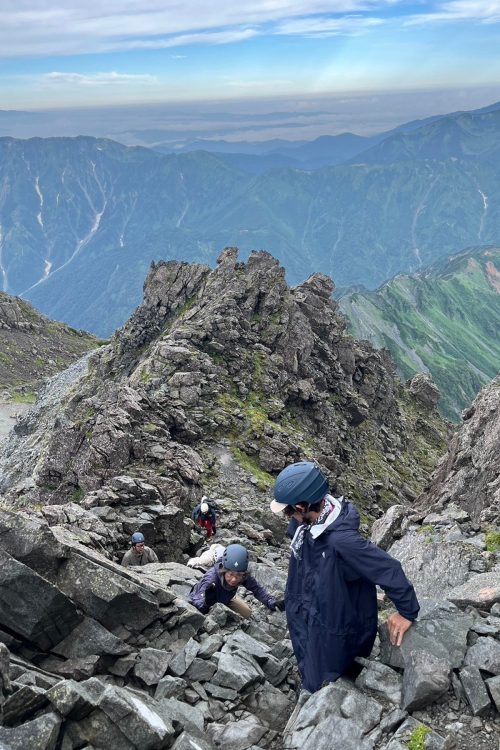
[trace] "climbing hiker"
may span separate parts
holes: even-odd
[[[213,544],[207,550],[197,557],[190,558],[186,564],[190,567],[196,567],[206,569],[213,566],[223,555],[225,548],[223,544]]]
[[[140,532],[134,532],[130,538],[131,549],[125,553],[121,562],[122,566],[129,567],[142,566],[151,563],[158,562],[158,558],[155,552],[149,547],[145,545],[145,536]]]
[[[246,548],[240,544],[232,544],[224,549],[222,555],[193,588],[189,596],[189,601],[200,611],[205,615],[216,602],[224,604],[247,619],[251,617],[251,608],[240,598],[236,596],[238,586],[242,585],[267,607],[272,611],[285,609],[283,599],[276,599],[248,572],[249,554]]]
[[[207,541],[211,539],[212,535],[216,535],[216,520],[217,518],[215,509],[207,496],[203,496],[199,504],[194,509],[192,513],[192,518],[197,525],[206,530],[206,535]]]
[[[288,466],[277,476],[271,510],[275,513],[283,512],[290,520],[288,532],[292,539],[285,602],[288,626],[304,689],[313,693],[326,682],[333,682],[343,675],[355,676],[359,669],[354,659],[359,656],[367,657],[370,653],[377,633],[377,608],[376,585],[381,586],[399,611],[390,615],[387,622],[391,643],[399,647],[405,633],[418,615],[419,606],[413,587],[406,577],[398,561],[362,537],[359,532],[359,514],[352,504],[342,497],[336,498],[330,495],[327,479],[314,462],[302,461]]]

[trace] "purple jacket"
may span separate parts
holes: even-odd
[[[213,567],[208,570],[200,581],[194,586],[189,595],[189,600],[201,613],[206,614],[213,605],[218,602],[227,605],[233,599],[237,592],[237,587],[231,588],[225,588],[222,583],[221,574],[223,569],[221,563],[217,562]],[[274,610],[276,606],[276,599],[268,593],[266,589],[261,585],[257,581],[252,575],[248,574],[240,585],[244,586],[260,601],[271,610]]]

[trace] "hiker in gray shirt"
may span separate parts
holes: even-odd
[[[158,558],[155,552],[149,547],[145,545],[145,540],[144,535],[140,532],[134,532],[131,537],[131,549],[125,553],[121,563],[124,567],[141,566],[151,563],[158,562]]]

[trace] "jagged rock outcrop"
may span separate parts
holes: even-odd
[[[443,510],[451,502],[468,512],[474,523],[487,522],[496,527],[500,524],[500,376],[483,388],[470,407],[463,414],[463,423],[453,437],[447,453],[443,458],[432,479],[428,490],[419,500],[419,507],[425,510]]]
[[[396,380],[389,356],[349,337],[332,296],[333,282],[318,273],[292,290],[285,283],[284,270],[267,252],[252,253],[247,263],[237,263],[237,249],[228,247],[221,255],[217,269],[171,261],[152,266],[144,287],[144,302],[108,346],[101,348],[86,362],[52,382],[33,411],[22,420],[0,459],[0,490],[14,507],[37,503],[50,523],[68,522],[42,506],[67,504],[76,501],[85,511],[72,520],[89,542],[111,551],[121,547],[133,525],[143,527],[149,538],[164,545],[164,554],[174,560],[190,537],[180,525],[175,535],[177,545],[164,537],[177,507],[185,513],[206,485],[220,496],[239,499],[241,483],[227,483],[227,465],[249,483],[248,495],[261,522],[259,493],[272,483],[273,475],[287,463],[307,456],[317,459],[329,475],[333,491],[347,493],[358,501],[367,518],[378,516],[391,501],[416,497],[444,443],[447,429],[432,405],[423,405]]]
[[[381,631],[380,660],[392,668],[403,668],[401,706],[414,713],[437,699],[442,702],[451,691],[473,717],[470,727],[481,731],[481,718],[498,709],[497,679],[500,665],[500,534],[498,530],[500,466],[499,416],[500,382],[497,378],[481,392],[470,409],[464,415],[464,421],[452,439],[448,453],[443,459],[426,492],[419,498],[411,515],[396,505],[374,524],[372,537],[399,559],[415,587],[422,609],[417,625],[411,628],[400,649],[396,649],[389,644],[386,633]],[[457,721],[457,743],[469,744],[467,722]],[[386,750],[398,750],[397,734]]]

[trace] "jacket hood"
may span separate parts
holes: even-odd
[[[359,531],[360,517],[358,512],[356,509],[348,500],[344,499],[342,505],[341,512],[334,522],[325,530],[326,533],[330,533],[340,531]]]

